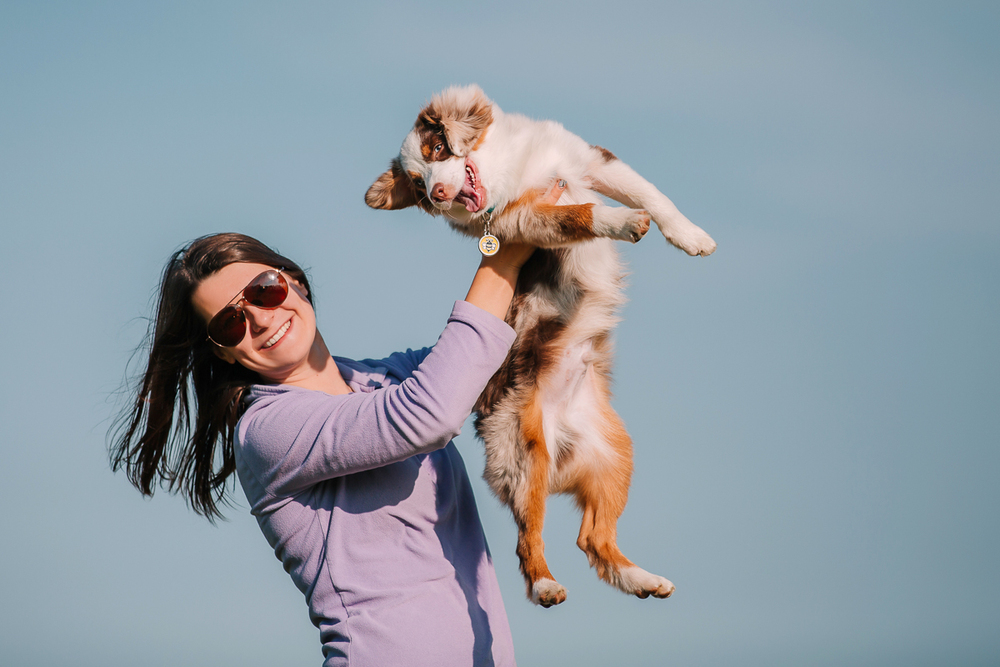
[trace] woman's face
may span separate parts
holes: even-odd
[[[237,345],[232,347],[220,347],[211,342],[219,357],[231,363],[239,363],[248,369],[256,372],[265,380],[285,384],[308,369],[309,356],[317,339],[315,313],[306,296],[306,289],[287,274],[283,274],[289,286],[288,296],[282,304],[272,309],[263,309],[242,300],[241,305],[247,321],[247,333]],[[226,266],[203,280],[192,295],[192,306],[206,324],[221,310],[234,301],[248,284],[261,273],[274,268],[266,265],[250,263],[234,263]]]

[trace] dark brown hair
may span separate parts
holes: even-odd
[[[205,278],[232,263],[255,263],[285,269],[284,273],[304,286],[311,304],[313,295],[304,271],[296,264],[250,236],[233,233],[203,236],[171,255],[161,278],[158,305],[141,353],[148,351],[148,362],[135,391],[135,401],[122,412],[111,433],[111,469],[124,468],[130,482],[145,495],[152,496],[157,485],[184,496],[194,510],[212,521],[222,516],[219,505],[226,502],[227,483],[235,469],[234,449],[235,427],[245,408],[242,399],[247,387],[261,380],[257,374],[238,364],[231,364],[217,357],[207,336],[206,325],[191,304],[192,293]]]

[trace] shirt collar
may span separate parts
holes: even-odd
[[[386,373],[388,368],[381,366],[371,367],[357,361],[340,357],[333,357],[345,381],[356,391],[371,392],[375,389],[387,385]]]

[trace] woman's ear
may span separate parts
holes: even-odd
[[[213,352],[217,357],[226,362],[230,364],[234,364],[236,362],[235,357],[230,353],[229,349],[221,347],[212,343]]]

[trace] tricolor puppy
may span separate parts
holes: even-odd
[[[686,219],[667,197],[606,149],[590,145],[555,122],[531,120],[521,115],[503,113],[477,86],[451,88],[436,96],[420,113],[399,154],[366,193],[366,203],[376,209],[398,209],[416,205],[433,215],[442,215],[455,230],[479,239],[487,228],[500,242],[523,241],[540,247],[522,269],[507,321],[518,333],[511,352],[478,401],[476,427],[487,451],[484,477],[498,497],[510,507],[519,530],[517,551],[531,600],[546,607],[565,601],[566,591],[551,575],[544,557],[542,534],[546,498],[551,492],[572,494],[584,517],[577,542],[602,579],[621,590],[642,597],[667,597],[675,590],[670,581],[635,566],[616,546],[617,521],[625,506],[633,467],[631,439],[610,403],[611,332],[617,321],[616,310],[623,302],[623,272],[613,240],[638,241],[648,230],[651,217],[669,242],[691,255],[710,255],[717,245],[706,233]],[[540,200],[555,177],[568,183],[558,206]],[[605,195],[629,207],[609,207],[597,195]]]

